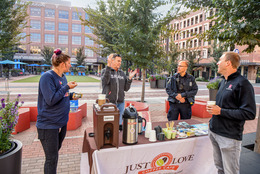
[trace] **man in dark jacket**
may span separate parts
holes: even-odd
[[[180,61],[178,65],[178,73],[171,77],[171,78],[168,82],[166,87],[166,91],[169,96],[168,99],[170,106],[167,117],[169,121],[174,120],[178,120],[179,113],[181,117],[181,119],[190,119],[191,117],[191,107],[194,103],[195,99],[194,98],[197,93],[198,89],[198,87],[195,81],[195,78],[191,75],[186,73],[188,67],[188,63],[185,61]]]
[[[102,94],[106,94],[106,98],[108,98],[110,102],[116,104],[120,112],[120,115],[119,124],[122,125],[122,116],[124,109],[124,105],[125,105],[124,101],[125,93],[124,91],[128,91],[130,88],[132,82],[132,78],[133,78],[137,71],[138,70],[132,71],[129,73],[129,77],[127,78],[124,72],[120,69],[121,63],[122,60],[120,55],[116,54],[113,53],[108,56],[107,64],[106,68],[103,69],[101,73],[102,85]]]
[[[242,139],[242,135],[244,127],[245,120],[251,120],[255,119],[256,109],[254,90],[250,82],[236,71],[239,66],[240,62],[240,58],[238,54],[233,52],[225,52],[221,57],[218,63],[218,71],[224,78],[219,85],[219,89],[216,98],[216,105],[211,106],[207,106],[207,111],[211,114],[213,114],[212,118],[209,123],[209,137],[213,145],[213,149],[214,161],[219,174],[239,174],[239,164],[241,148]]]

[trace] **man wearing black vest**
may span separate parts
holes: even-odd
[[[168,99],[170,106],[167,117],[169,121],[174,120],[178,120],[179,113],[181,117],[181,119],[190,119],[191,117],[191,107],[194,103],[195,99],[195,95],[197,94],[198,88],[197,83],[196,85],[195,78],[191,75],[186,73],[188,67],[188,63],[185,61],[180,61],[178,65],[177,73],[171,77],[171,78],[168,82],[166,87],[166,91],[169,96]]]

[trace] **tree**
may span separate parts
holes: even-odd
[[[176,3],[179,3],[190,9],[195,10],[204,9],[213,10],[217,11],[208,19],[212,19],[214,24],[211,29],[204,33],[204,38],[208,38],[208,40],[219,40],[226,47],[232,46],[236,44],[239,45],[248,45],[248,47],[243,51],[248,52],[252,52],[257,45],[260,46],[260,34],[259,30],[260,22],[260,5],[259,1],[253,0],[234,0],[230,1],[216,0],[212,1],[212,0],[194,1],[186,0],[175,0]]]
[[[17,0],[3,0],[1,1],[0,10],[0,56],[1,58],[3,54],[9,54],[7,53],[13,52],[13,48],[20,44],[20,40],[25,37],[27,37],[25,35],[21,35],[22,29],[25,28],[26,24],[27,10],[29,3],[25,2],[21,2],[20,0],[16,1]]]
[[[77,62],[77,66],[84,65],[85,65],[85,62],[84,61],[86,57],[84,54],[84,47],[83,47],[79,48],[79,50],[77,52],[76,58]]]
[[[42,48],[41,51],[41,55],[43,58],[44,65],[45,64],[51,65],[52,64],[51,59],[54,52],[54,49],[52,47],[44,46],[43,50]]]
[[[96,37],[87,36],[100,45],[100,54],[107,54],[113,52],[121,53],[123,59],[131,61],[135,67],[139,66],[142,70],[143,83],[142,90],[141,101],[144,102],[145,72],[149,64],[162,56],[162,52],[159,48],[160,43],[159,41],[161,28],[175,18],[177,16],[168,15],[162,19],[160,14],[155,13],[155,10],[166,2],[159,0],[108,0],[107,3],[100,1],[98,4],[98,9],[94,10],[89,7],[85,10],[89,17],[90,18],[83,23],[91,28]]]
[[[223,45],[224,44],[219,43],[218,45],[216,40],[215,42],[214,40],[213,47],[212,45],[213,53],[209,56],[213,57],[214,60],[212,61],[211,66],[212,69],[215,73],[214,77],[215,76],[217,75],[218,68],[217,64],[220,58],[225,51],[225,49]]]

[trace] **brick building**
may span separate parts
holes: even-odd
[[[179,48],[179,49],[183,50],[188,48],[198,53],[199,62],[195,65],[198,67],[194,69],[194,75],[197,77],[205,77],[203,78],[208,79],[215,75],[210,66],[210,65],[213,60],[213,58],[209,56],[212,52],[212,46],[213,42],[209,42],[196,38],[196,34],[202,33],[205,31],[209,30],[212,25],[212,21],[206,18],[214,14],[214,10],[204,12],[206,11],[200,11],[192,12],[183,19],[174,20],[170,22],[170,26],[177,31],[172,37],[174,42]],[[238,51],[241,58],[241,65],[239,68],[239,70],[243,76],[247,77],[252,83],[259,82],[260,74],[259,65],[260,67],[260,48],[258,47],[255,48],[254,52],[250,53],[251,54],[241,52],[247,47],[245,46],[237,46],[236,44],[235,48],[230,48],[230,50],[234,50]],[[185,60],[185,54],[184,52],[179,55],[179,60]]]
[[[21,41],[22,45],[20,45],[17,53],[15,54],[14,59],[19,59],[24,62],[31,63],[40,63],[43,59],[40,53],[44,46],[47,46],[55,48],[61,48],[61,50],[72,57],[71,61],[74,63],[77,61],[75,60],[77,50],[84,45],[84,52],[87,58],[85,60],[87,65],[94,65],[98,63],[99,56],[91,50],[86,48],[85,45],[98,47],[98,45],[84,35],[93,35],[90,28],[81,24],[80,15],[84,20],[88,17],[82,8],[75,7],[71,7],[71,3],[67,1],[57,0],[45,0],[44,2],[40,2],[43,0],[32,0],[34,1],[29,7],[27,11],[29,17],[27,22],[28,28],[25,28],[21,34],[24,35],[29,35]]]

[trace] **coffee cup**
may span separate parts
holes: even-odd
[[[149,141],[151,142],[155,142],[156,140],[156,131],[154,130],[150,130],[149,137]]]
[[[147,122],[145,133],[145,137],[148,138],[149,138],[150,134],[150,133],[152,126],[151,122]]]
[[[216,101],[207,101],[207,106],[211,106],[216,105]]]
[[[106,103],[106,95],[104,94],[99,94],[98,97],[98,105],[100,106]]]

